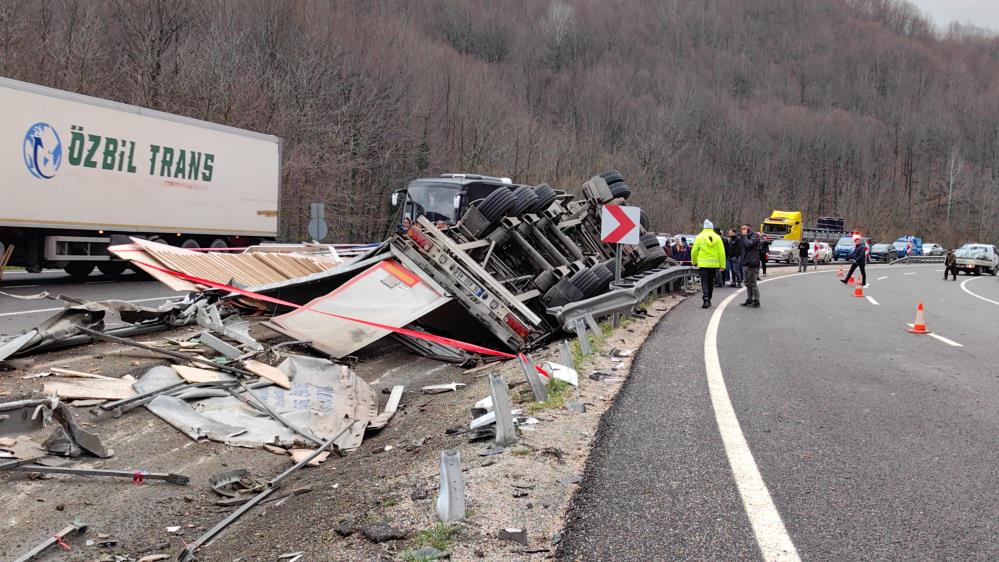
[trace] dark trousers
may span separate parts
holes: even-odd
[[[958,269],[956,265],[952,265],[947,267],[946,265],[943,279],[946,280],[949,274],[953,276],[953,280],[957,280]]]
[[[758,288],[759,266],[743,266],[744,281],[747,292],[747,301],[759,302],[759,292]]]
[[[699,268],[699,277],[701,282],[702,294],[703,299],[710,301],[713,295],[714,282],[716,273],[718,272],[718,268]]]
[[[848,280],[853,274],[858,267],[862,276],[862,285],[866,286],[866,272],[864,263],[853,263],[850,268],[845,278]]]
[[[760,264],[761,270],[763,275],[766,275],[767,267],[767,257],[765,254],[762,259]]]

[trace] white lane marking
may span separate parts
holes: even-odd
[[[963,347],[963,345],[954,341],[944,337],[932,332],[929,332],[925,335],[928,335],[940,341],[952,346],[957,347]],[[906,325],[911,328],[915,325],[910,323]]]
[[[999,306],[999,301],[997,301],[984,297],[973,292],[965,286],[970,282],[984,277],[974,277],[968,279],[964,281],[960,284],[961,289],[968,294],[974,297],[993,304]]]
[[[866,296],[866,299],[874,305],[878,306],[879,304],[874,298],[870,296]]]
[[[14,316],[52,312],[56,312],[64,310],[64,306],[59,308],[52,308],[23,311],[3,313],[0,313],[0,317]],[[181,298],[175,295],[173,296],[161,297],[142,299],[130,300],[124,302],[135,303],[147,302],[165,300],[175,298]]]
[[[943,272],[947,270],[945,270],[935,270],[935,272]]]
[[[888,276],[881,276],[883,277],[878,277],[877,279],[878,281],[883,280],[888,278]]]
[[[730,295],[720,304],[711,317],[705,334],[704,357],[710,395],[717,423],[729,463],[746,512],[764,561],[798,561],[800,558],[758,469],[731,403],[721,369],[717,348],[717,335],[721,317],[728,304],[743,291],[739,290]]]
[[[919,272],[907,272],[902,275],[908,276],[911,275],[915,275]]]

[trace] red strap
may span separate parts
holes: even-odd
[[[139,485],[143,484],[145,475],[148,474],[146,471],[140,470],[136,470],[133,474],[133,480],[134,484]]]
[[[266,302],[317,313],[352,322],[425,340],[434,342],[478,354],[514,359],[517,355],[491,349],[454,339],[413,330],[345,316],[312,308],[276,298],[194,276],[185,273],[159,267],[137,260],[131,260],[136,264],[192,282],[214,288],[225,290]],[[548,373],[539,367],[535,366],[538,372],[548,377]]]
[[[66,543],[61,536],[54,534],[55,544],[67,551],[72,550],[71,546]]]

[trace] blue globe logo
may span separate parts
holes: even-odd
[[[53,178],[61,165],[63,153],[61,140],[55,129],[50,124],[39,122],[29,128],[24,138],[23,151],[25,163],[28,170],[33,176],[39,179],[49,179]]]

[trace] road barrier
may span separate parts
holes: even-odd
[[[945,256],[906,256],[890,262],[889,265],[918,264],[941,263],[945,263]]]

